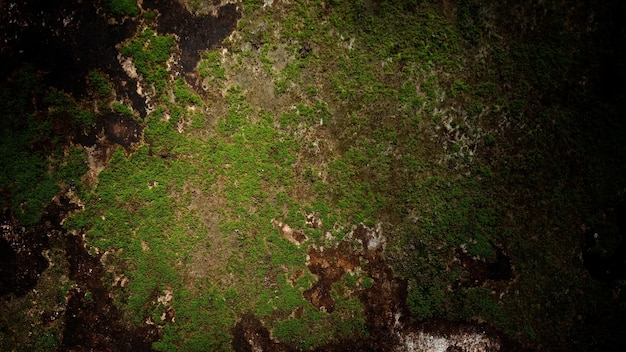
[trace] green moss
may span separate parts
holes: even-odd
[[[59,165],[54,177],[57,179],[62,180],[66,183],[75,185],[81,183],[80,179],[89,169],[86,152],[83,148],[75,147],[70,147],[65,154],[63,162]]]
[[[126,104],[118,102],[114,102],[112,106],[112,110],[117,113],[121,115],[127,116],[131,116],[132,117],[134,115],[131,107]]]
[[[81,128],[90,127],[95,121],[95,114],[78,106],[77,102],[68,94],[62,91],[53,88],[49,91],[44,99],[45,104],[49,105],[49,114],[52,119],[67,120],[71,121],[72,125],[77,128]]]
[[[427,319],[436,316],[442,315],[445,311],[444,305],[446,301],[446,288],[442,286],[441,281],[435,281],[431,283],[424,283],[416,284],[416,287],[411,287],[408,294],[407,303],[412,313],[419,319]]]
[[[154,31],[148,28],[139,33],[138,37],[131,40],[130,44],[123,46],[120,50],[121,54],[127,57],[131,57],[138,72],[144,77],[147,82],[155,85],[156,93],[160,95],[164,92],[165,85],[169,77],[165,64],[169,58],[176,44],[175,40],[169,36],[162,36],[156,35]]]
[[[104,4],[113,15],[123,15],[134,16],[138,14],[139,10],[136,4],[136,1],[132,0],[104,0]]]
[[[10,209],[22,225],[27,226],[38,222],[42,211],[60,189],[58,182],[62,180],[67,186],[73,179],[80,189],[80,177],[85,172],[84,155],[79,149],[71,148],[66,156],[63,152],[65,140],[52,131],[53,126],[64,126],[68,133],[88,127],[93,123],[94,116],[91,112],[81,109],[73,98],[63,92],[52,88],[47,92],[38,91],[37,78],[29,67],[16,71],[11,82],[0,85],[0,113],[3,117],[3,125],[0,131],[0,158],[3,166],[0,175],[0,187],[5,195],[0,200],[2,205]],[[36,100],[36,96],[44,96],[42,105],[47,107],[47,114],[35,114],[33,104]]]
[[[363,287],[367,288],[371,288],[373,285],[373,279],[369,277],[364,277],[362,283]]]
[[[187,84],[183,78],[180,78],[174,82],[174,95],[177,103],[183,106],[195,104],[196,105],[204,105],[200,97],[194,93],[191,92]]]
[[[203,54],[202,59],[199,64],[198,68],[200,75],[204,78],[209,77],[212,82],[216,82],[221,81],[225,79],[225,69],[222,65],[221,60],[221,56],[220,52],[216,51],[211,51]]]
[[[252,109],[250,105],[245,100],[245,96],[242,92],[241,87],[235,86],[228,89],[226,100],[229,105],[228,113],[226,117],[220,120],[218,129],[222,134],[227,136],[233,134],[248,122]]]
[[[97,71],[91,71],[87,77],[87,81],[90,87],[99,97],[104,98],[109,97],[112,92],[112,88],[110,83],[108,79],[101,73]]]
[[[545,38],[528,26],[523,39],[487,17],[501,5],[486,7],[475,0],[462,0],[451,9],[429,1],[392,1],[367,3],[352,1],[316,3],[301,1],[263,8],[260,1],[244,1],[244,18],[237,23],[243,38],[234,36],[224,57],[217,49],[204,52],[197,69],[200,77],[212,90],[227,87],[226,96],[199,97],[183,78],[171,82],[165,66],[177,42],[146,28],[121,47],[121,55],[131,59],[149,87],[155,86],[155,110],[146,118],[145,145],[129,152],[118,147],[94,188],[79,192],[87,206],[64,223],[68,229],[85,229],[88,243],[103,250],[116,248],[115,270],[131,279],[125,288],[115,287],[116,304],[124,313],[125,323],[142,324],[149,316],[157,322],[164,309],[155,300],[166,289],[173,289],[176,322],[164,324],[162,339],[152,346],[159,351],[230,349],[234,322],[244,311],[258,314],[276,338],[298,349],[312,349],[351,337],[368,337],[362,304],[354,293],[377,284],[365,274],[346,275],[332,289],[337,308],[331,313],[317,311],[301,295],[315,280],[306,267],[306,245],[331,245],[357,223],[382,224],[387,240],[385,255],[396,273],[410,281],[407,302],[414,319],[483,320],[529,346],[557,346],[579,330],[579,314],[592,322],[597,306],[607,313],[612,299],[589,281],[579,262],[571,259],[581,245],[571,237],[587,214],[623,190],[623,166],[614,155],[624,155],[620,115],[609,101],[601,105],[578,80],[567,81],[568,72],[593,73],[577,69],[569,30],[575,30],[575,20],[566,28],[548,19],[560,5],[553,5],[535,25],[555,29]],[[88,105],[56,89],[38,93],[37,74],[25,68],[0,85],[0,111],[6,119],[1,142],[3,206],[11,207],[22,223],[31,224],[58,188],[58,179],[67,185],[87,170],[83,150],[66,149],[48,136],[66,122],[78,130],[91,126],[94,116],[83,107]],[[486,281],[482,287],[463,287],[469,273],[452,259],[460,246],[489,261],[495,259],[493,244],[503,245],[515,266],[516,279],[505,283]],[[259,62],[272,79],[277,99],[269,103],[244,90],[258,88],[247,76]],[[87,76],[92,99],[111,99],[112,89],[104,75],[95,70]],[[307,44],[313,49],[305,55],[289,46],[286,68],[278,72],[269,52],[281,46]],[[279,221],[307,234],[308,242],[300,247],[292,243],[275,227]],[[620,241],[606,233],[596,251],[614,252]],[[308,228],[303,218],[313,211],[323,220],[320,228]],[[591,138],[590,129],[604,137],[607,124],[615,132],[605,138]],[[133,113],[127,105],[117,104],[112,108],[122,114]],[[114,10],[108,1],[110,13],[133,15],[133,10]],[[147,26],[154,25],[155,13],[144,14]],[[238,49],[249,43],[259,44],[259,51]],[[190,275],[197,265],[208,273]],[[568,100],[548,105],[562,95]],[[44,147],[31,153],[34,142]],[[42,333],[41,344],[52,342]],[[593,34],[580,32],[578,40]],[[458,156],[470,149],[475,154]]]

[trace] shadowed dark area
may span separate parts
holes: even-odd
[[[25,294],[36,285],[40,275],[48,266],[48,261],[42,256],[42,251],[49,247],[45,226],[40,226],[36,229],[28,229],[17,227],[14,219],[12,219],[8,211],[4,211],[0,219],[0,296],[4,296],[10,294],[21,296]]]
[[[145,117],[145,107],[142,99],[133,88],[136,84],[121,84],[129,79],[121,67],[117,59],[118,52],[116,46],[134,33],[137,26],[137,21],[128,19],[119,24],[110,24],[105,14],[96,8],[97,2],[87,1],[62,0],[58,1],[35,0],[22,3],[16,3],[5,12],[0,13],[0,21],[6,23],[0,35],[0,55],[5,63],[0,66],[0,77],[6,77],[18,67],[28,64],[34,67],[43,74],[43,82],[46,86],[58,88],[71,94],[77,98],[84,97],[87,91],[85,77],[90,70],[99,69],[111,77],[119,94],[128,98],[133,102],[133,107]]]
[[[131,117],[113,113],[109,113],[101,116],[90,133],[86,135],[77,136],[74,140],[74,142],[86,147],[91,147],[108,143],[120,145],[129,150],[134,143],[140,142],[142,133],[142,127],[136,120]]]
[[[9,101],[3,103],[17,114],[42,114],[44,122],[46,111],[53,107],[44,102],[44,94],[52,88],[65,92],[78,101],[89,98],[87,75],[94,70],[103,73],[112,83],[118,101],[128,100],[141,117],[146,115],[145,101],[135,90],[136,82],[125,73],[118,60],[118,45],[134,35],[140,18],[113,19],[96,1],[58,0],[27,0],[18,2],[0,2],[0,79],[6,92],[20,97],[20,104]],[[124,320],[102,280],[104,272],[100,258],[89,253],[79,235],[68,233],[61,226],[62,220],[78,207],[63,195],[57,202],[47,207],[39,223],[32,227],[22,228],[9,209],[3,209],[0,218],[0,296],[4,299],[23,296],[35,287],[42,272],[49,267],[43,251],[50,248],[49,236],[53,231],[60,237],[69,267],[69,277],[75,284],[67,293],[61,344],[57,347],[58,351],[148,351],[161,334],[155,326],[143,325],[137,327],[129,326]],[[180,45],[183,68],[191,72],[199,59],[199,51],[209,48],[218,43],[233,30],[240,13],[233,4],[220,9],[218,16],[193,16],[176,1],[145,1],[147,7],[161,11],[159,31],[165,34],[174,34],[181,38]],[[72,114],[60,114],[52,125],[52,131],[59,136],[61,141],[70,141],[86,147],[96,147],[96,153],[106,159],[116,144],[131,150],[134,144],[141,141],[143,125],[132,117],[109,112],[96,116],[93,126],[82,134],[72,126]],[[32,153],[44,155],[51,146],[56,147],[55,136],[42,136],[39,144],[34,142],[29,147]],[[16,79],[22,77],[14,73],[24,68],[36,78],[30,84],[17,84],[17,87],[35,87],[27,91],[13,91]],[[43,312],[43,321],[54,321],[58,313]],[[37,120],[26,122],[27,127],[37,125]],[[174,311],[168,311],[168,321],[172,320]],[[9,193],[5,198],[12,199]]]
[[[142,3],[144,8],[157,10],[160,14],[158,18],[158,31],[162,34],[177,34],[179,37],[179,46],[181,50],[181,64],[185,74],[194,70],[200,58],[199,53],[218,44],[235,29],[237,21],[241,15],[235,4],[228,4],[219,8],[217,18],[209,15],[196,16],[188,11],[179,1],[159,0],[146,0]]]
[[[609,283],[618,280],[622,280],[626,278],[626,205],[620,204],[614,208],[609,209],[602,218],[605,220],[601,229],[591,229],[585,233],[585,248],[583,252],[583,258],[585,266],[593,278]]]
[[[65,317],[65,333],[59,351],[73,351],[77,349],[96,351],[150,351],[152,342],[159,338],[158,330],[155,326],[143,325],[134,329],[130,329],[122,323],[120,312],[113,302],[102,282],[103,267],[98,257],[94,257],[89,254],[84,246],[83,240],[78,236],[68,234],[66,244],[67,258],[70,265],[69,277],[87,288],[87,293],[75,288],[68,293],[68,302]]]
[[[504,253],[502,249],[494,247],[496,255],[495,259],[491,261],[487,261],[472,257],[472,256],[459,249],[455,251],[455,253],[461,264],[469,273],[469,277],[467,282],[460,282],[460,284],[470,286],[479,286],[488,280],[499,281],[511,279],[513,274],[510,260]]]
[[[117,50],[114,46],[130,36],[136,30],[136,22],[128,20],[120,24],[109,24],[105,15],[97,13],[96,2],[67,0],[52,1],[42,0],[31,0],[12,4],[8,10],[0,13],[0,21],[6,24],[2,27],[0,54],[3,60],[0,70],[1,77],[5,77],[17,67],[28,63],[45,73],[44,78],[46,85],[53,86],[66,91],[77,97],[82,97],[86,93],[85,76],[92,68],[98,68],[116,77],[122,77],[123,73],[117,59]]]

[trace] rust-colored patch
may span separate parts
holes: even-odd
[[[362,290],[360,296],[366,310],[366,324],[371,334],[375,335],[384,334],[388,331],[393,331],[408,319],[409,314],[405,304],[407,293],[407,281],[401,278],[395,277],[391,268],[387,263],[383,255],[385,240],[379,227],[371,228],[361,225],[354,229],[352,236],[363,244],[362,257],[368,261],[363,269],[372,280],[372,286],[366,290]]]
[[[360,262],[358,253],[354,251],[350,243],[346,241],[342,241],[335,247],[329,248],[310,246],[307,251],[309,259],[308,267],[311,272],[319,277],[318,281],[314,284],[312,288],[304,292],[304,297],[311,302],[314,307],[329,312],[333,312],[335,303],[331,295],[332,284],[340,280],[345,273],[359,266]]]
[[[404,305],[407,293],[407,284],[405,280],[394,277],[393,272],[384,259],[383,252],[385,240],[379,227],[371,228],[359,224],[352,232],[349,237],[362,243],[362,249],[357,250],[351,242],[346,240],[342,241],[334,248],[318,248],[311,246],[308,250],[309,259],[308,266],[309,270],[319,278],[312,288],[304,292],[304,296],[316,308],[332,312],[334,308],[334,301],[331,295],[332,284],[340,280],[345,273],[352,270],[361,265],[361,259],[367,260],[367,264],[362,268],[372,280],[372,287],[360,290],[360,297],[364,304],[368,318],[367,322],[370,332],[387,330],[408,315]]]
[[[304,312],[304,308],[303,306],[299,306],[292,312],[292,316],[297,319],[298,319],[302,318]]]
[[[304,295],[312,305],[321,310],[332,311],[335,303],[330,293],[333,283],[339,281],[344,274],[362,265],[361,269],[372,279],[372,285],[368,287],[362,286],[355,291],[364,306],[369,338],[349,339],[343,340],[319,347],[314,351],[407,351],[483,351],[516,350],[516,345],[499,337],[497,332],[484,325],[436,320],[416,324],[409,319],[409,312],[405,304],[407,293],[407,282],[403,279],[395,277],[383,254],[385,240],[379,227],[371,228],[359,224],[347,237],[353,240],[343,240],[332,248],[310,246],[307,251],[309,271],[318,276],[318,281]],[[271,335],[258,318],[246,314],[234,329],[233,350],[238,351],[300,351],[299,347],[288,345],[271,339]],[[297,319],[303,316],[304,307],[297,307],[291,314],[291,319]],[[360,242],[362,246],[355,246],[356,242]]]

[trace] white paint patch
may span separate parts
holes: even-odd
[[[401,342],[399,346],[393,351],[398,352],[444,352],[451,347],[456,347],[466,352],[478,352],[499,351],[501,347],[499,341],[496,341],[482,334],[471,332],[461,332],[447,336],[448,337],[434,335],[422,332],[416,333],[398,334]]]
[[[171,302],[173,298],[173,291],[169,290],[170,289],[166,289],[164,290],[163,291],[163,295],[158,297],[157,300],[157,302],[161,304],[165,307],[167,307],[171,305]]]
[[[127,74],[130,78],[135,79],[139,78],[138,77],[137,71],[132,60],[133,59],[128,58],[121,63],[123,69]]]

